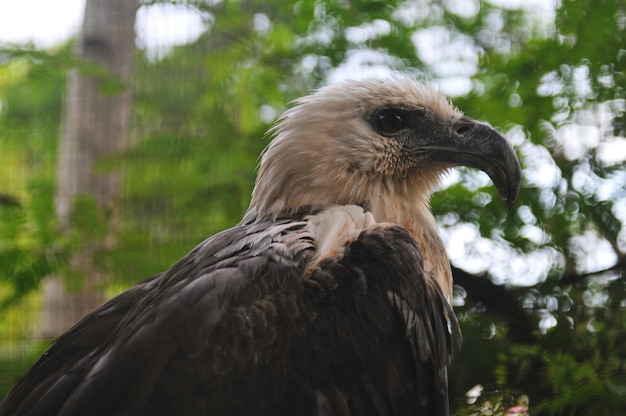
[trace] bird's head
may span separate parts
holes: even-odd
[[[491,127],[464,116],[435,88],[404,77],[397,77],[386,81],[350,81],[326,87],[295,101],[295,105],[286,111],[270,131],[274,138],[262,156],[250,207],[244,221],[304,212],[315,212],[333,205],[358,204],[371,211],[377,221],[387,221],[404,225],[424,219],[412,217],[429,216],[428,202],[431,194],[437,187],[442,176],[449,168],[462,165],[477,168],[487,173],[503,197],[512,202],[519,191],[520,167],[514,151],[501,134]]]

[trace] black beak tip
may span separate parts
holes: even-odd
[[[519,195],[520,185],[520,177],[519,172],[517,169],[513,177],[509,177],[505,176],[505,184],[504,188],[505,192],[502,193],[507,201],[507,204],[510,210],[513,211],[516,201]]]
[[[516,197],[516,196],[514,197],[508,197],[507,200],[507,204],[510,211],[513,211],[515,207]]]
[[[495,167],[489,170],[491,178],[499,193],[502,197],[502,199],[506,200],[509,208],[512,212],[514,208],[515,203],[519,194],[520,186],[520,171],[517,162],[515,163],[509,164],[508,169],[500,167]]]

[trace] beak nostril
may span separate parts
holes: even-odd
[[[457,128],[456,133],[458,136],[463,137],[467,135],[471,132],[472,128],[471,125],[465,124],[466,125],[462,125]]]

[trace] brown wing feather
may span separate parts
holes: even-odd
[[[0,415],[231,414],[342,414],[365,415],[447,414],[446,366],[451,354],[447,316],[452,316],[443,295],[423,275],[420,252],[408,232],[401,227],[389,226],[370,229],[348,244],[340,257],[316,261],[318,265],[305,279],[305,268],[314,255],[314,242],[303,220],[282,220],[275,222],[256,222],[228,230],[202,243],[167,272],[141,284],[100,307],[54,343],[13,389],[0,406]]]

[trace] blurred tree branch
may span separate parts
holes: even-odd
[[[517,297],[504,286],[494,284],[487,274],[476,275],[469,273],[462,269],[452,266],[452,271],[455,284],[461,285],[472,299],[483,304],[489,310],[495,312],[504,316],[510,325],[508,335],[511,340],[529,344],[535,341],[534,331],[536,327],[529,316],[520,305]]]

